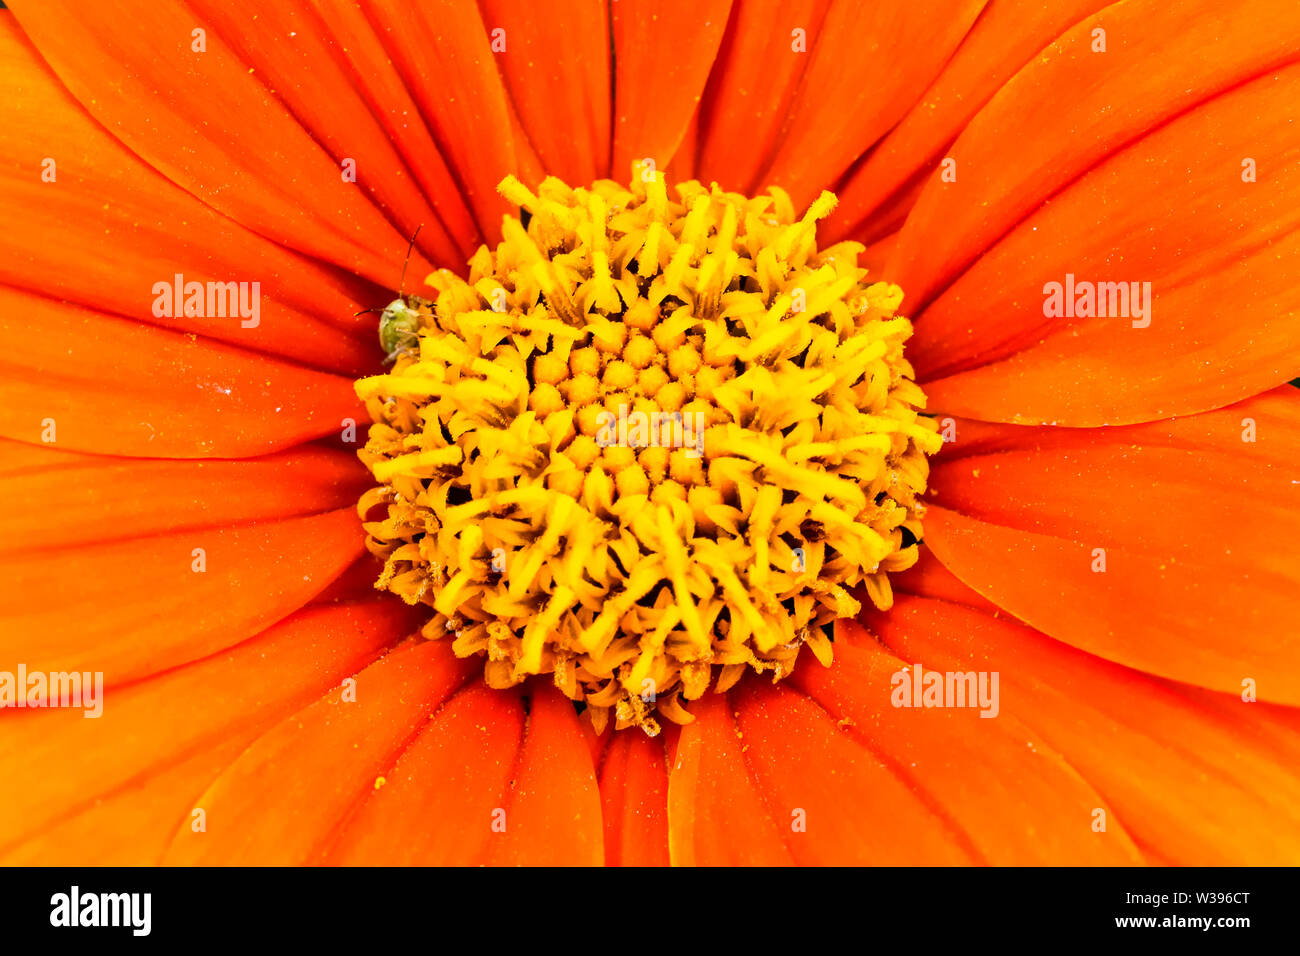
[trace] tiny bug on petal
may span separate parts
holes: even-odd
[[[356,315],[375,312],[380,312],[379,331],[379,343],[386,356],[384,365],[392,364],[401,355],[418,348],[418,333],[420,326],[420,310],[431,307],[431,301],[412,295],[404,294],[405,275],[415,240],[421,229],[418,225],[410,240],[399,283],[399,296],[382,309],[368,309],[360,311]]]
[[[383,309],[379,323],[379,340],[381,348],[386,354],[385,365],[394,362],[398,356],[417,347],[420,322],[418,310],[419,306],[424,300],[408,297],[417,304],[413,308],[404,296],[400,296]]]

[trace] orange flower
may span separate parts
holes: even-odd
[[[1160,2],[718,0],[525,3],[275,2],[252,15],[224,2],[10,0],[1,15],[0,338],[0,860],[42,863],[1300,863],[1299,401],[1288,381],[1300,373],[1300,128],[1292,115],[1300,94],[1300,8],[1291,0]],[[517,212],[497,183],[621,179],[649,158],[671,183],[697,179],[749,196],[781,186],[801,216],[826,188],[840,196],[816,242],[861,241],[872,278],[899,284],[915,331],[905,351],[945,446],[932,461],[918,564],[869,589],[878,608],[837,624],[830,667],[805,654],[777,684],[750,675],[684,703],[687,722],[655,737],[610,725],[599,735],[548,678],[489,688],[480,661],[417,635],[431,614],[379,592],[354,503],[375,483],[356,457],[368,419],[353,380],[383,372],[371,308],[390,300],[416,227],[409,276],[456,272]],[[87,674],[76,708],[66,685],[14,697],[19,678]],[[649,463],[623,489],[635,493],[661,468],[690,486],[693,466]],[[672,379],[693,375],[699,357],[681,354]],[[188,282],[228,298],[189,300]]]

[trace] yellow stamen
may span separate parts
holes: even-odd
[[[375,423],[361,457],[379,484],[359,502],[370,550],[386,562],[377,586],[431,608],[426,637],[451,637],[457,655],[483,654],[488,685],[505,688],[541,674],[586,708],[598,731],[609,721],[658,733],[657,717],[687,723],[692,700],[731,688],[747,670],[787,676],[804,645],[823,665],[832,663],[831,622],[861,610],[854,588],[882,609],[893,603],[887,574],[914,564],[929,456],[942,444],[902,352],[912,325],[895,314],[902,291],[885,283],[867,283],[855,242],[818,251],[815,226],[837,202],[824,192],[798,220],[787,193],[749,198],[690,181],[669,192],[662,174],[646,172],[628,190],[609,180],[574,190],[553,177],[533,191],[509,176],[498,189],[532,218],[505,218],[500,245],[477,251],[464,280],[443,269],[429,276],[433,305],[417,304],[419,347],[405,350],[388,373],[363,379],[356,386]]]

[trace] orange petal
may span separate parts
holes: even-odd
[[[0,604],[4,609],[0,640],[0,661],[25,664],[33,671],[81,670],[104,671],[109,688],[194,660],[233,645],[286,617],[319,592],[362,552],[363,537],[353,508],[328,513],[228,528],[186,531],[129,541],[0,555]],[[195,571],[201,558],[207,570]]]
[[[948,184],[932,177],[903,230],[888,276],[906,290],[909,313],[916,314],[985,250],[1063,186],[1163,122],[1236,85],[1262,75],[1295,58],[1294,36],[1300,29],[1300,7],[1289,0],[1245,0],[1227,13],[1218,0],[1199,0],[1176,6],[1157,0],[1138,0],[1112,5],[1073,28],[1028,65],[977,114],[948,152],[957,162],[957,182]],[[1095,29],[1105,30],[1106,52],[1093,52]]]
[[[743,760],[775,826],[785,831],[785,843],[795,860],[802,865],[953,865],[978,859],[969,844],[946,817],[944,808],[913,788],[908,780],[819,704],[784,685],[774,685],[749,681],[737,694],[735,726],[742,737]],[[723,833],[734,840],[741,836],[728,826]]]
[[[892,216],[882,214],[918,180],[939,175],[943,152],[994,94],[1036,54],[1077,21],[1108,5],[1111,0],[1059,0],[1050,4],[1036,0],[998,0],[987,5],[940,74],[902,120],[881,139],[846,178],[837,191],[840,203],[825,224],[827,234],[835,238],[852,237],[868,243],[882,236]],[[902,215],[909,211],[914,200],[902,205]]]
[[[890,613],[872,617],[870,627],[896,655],[938,669],[999,671],[1001,705],[1047,741],[1115,810],[1106,816],[1106,833],[1091,834],[1098,842],[1112,840],[1119,826],[1159,860],[1185,865],[1294,864],[1300,857],[1300,800],[1295,712],[1225,697],[1223,709],[1205,706],[1182,688],[1059,644],[1010,619],[939,601],[902,595]],[[1285,748],[1266,739],[1268,712],[1291,715]],[[1090,816],[1076,825],[1091,825]]]
[[[310,605],[345,603],[373,599],[376,595],[375,583],[382,573],[385,562],[367,551],[343,571],[323,590],[312,599]],[[385,595],[384,599],[392,599]]]
[[[925,540],[942,562],[976,591],[1045,633],[1107,659],[1159,675],[1235,694],[1247,677],[1258,681],[1261,700],[1300,703],[1300,642],[1291,623],[1300,617],[1300,567],[1293,544],[1300,535],[1300,490],[1294,465],[1300,453],[1300,394],[1288,386],[1245,403],[1177,421],[1096,430],[1003,426],[1000,444],[985,436],[980,453],[938,460],[930,481],[938,503],[925,516]]]
[[[16,479],[27,475],[46,474],[63,468],[101,464],[105,461],[103,457],[70,450],[47,444],[31,444],[14,440],[0,439],[0,476]]]
[[[800,207],[812,201],[822,189],[830,188],[853,163],[906,114],[962,40],[988,0],[878,0],[872,3],[833,4],[816,35],[809,37],[808,64],[784,119],[773,155],[760,175],[759,183],[783,186]],[[789,29],[776,30],[788,37]]]
[[[546,172],[577,186],[608,176],[610,151],[611,81],[609,5],[603,0],[555,0],[521,3],[510,0],[479,0],[485,27],[505,48],[493,55],[509,96]]]
[[[353,455],[321,448],[302,448],[257,459],[198,461],[106,458],[84,455],[69,463],[65,453],[0,439],[0,467],[11,460],[13,450],[29,449],[46,455],[51,463],[0,475],[0,550],[24,550],[94,544],[171,532],[205,530],[260,520],[285,518],[338,509],[354,503],[371,482]]]
[[[935,557],[933,550],[927,547],[921,547],[916,565],[909,569],[890,576],[893,591],[932,597],[952,603],[966,605],[993,613],[999,611],[998,606],[964,584]],[[840,640],[841,636],[837,631],[836,640]]]
[[[350,371],[373,365],[377,354],[373,330],[358,339],[339,330],[355,327],[354,313],[374,295],[369,285],[291,253],[232,222],[146,165],[86,114],[39,57],[10,15],[0,16],[0,76],[11,95],[0,100],[0,282],[154,324],[189,331],[318,367]],[[190,282],[259,282],[260,309],[256,327],[246,327],[237,315],[153,315],[154,283],[172,282],[178,273]]]
[[[374,789],[340,831],[323,860],[350,865],[475,865],[483,863],[491,840],[502,837],[492,826],[505,811],[505,797],[516,769],[526,716],[516,694],[494,690],[474,683],[449,699],[433,716],[384,775],[384,784]]]
[[[605,863],[612,866],[665,866],[669,864],[668,843],[668,775],[663,741],[630,731],[615,731],[608,743],[600,768],[599,779],[604,825]]]
[[[934,407],[962,415],[1023,423],[1051,422],[1075,426],[1124,423],[1195,413],[1249,397],[1300,375],[1300,189],[1300,129],[1281,121],[1300,97],[1300,65],[1293,65],[1238,87],[1198,106],[1097,166],[1016,227],[926,309],[910,354]],[[1065,284],[1068,274],[1083,283],[1122,282],[1129,297],[1148,283],[1152,301],[1145,316],[1061,318],[1044,318],[1047,283]],[[1259,182],[1242,182],[1242,156],[1258,164]]]
[[[0,435],[32,443],[56,443],[60,448],[139,457],[244,457],[267,453],[336,431],[366,419],[349,379],[297,367],[251,353],[0,287],[0,315],[24,315],[24,322],[0,321]]]
[[[458,270],[482,240],[482,234],[454,173],[435,139],[436,130],[423,115],[402,74],[395,66],[383,32],[367,15],[374,9],[351,4],[313,4],[312,8],[334,40],[335,48],[345,52],[352,83],[361,91],[389,137],[395,142],[405,164],[418,183],[425,198],[459,248],[461,259],[450,265]],[[439,252],[424,246],[423,228],[415,245],[436,261]],[[410,272],[410,279],[421,280],[418,272]]]
[[[553,688],[542,685],[532,693],[528,724],[506,807],[504,832],[495,835],[490,844],[489,860],[496,865],[558,865],[603,866],[604,858],[601,800],[588,747],[571,702]]]
[[[683,138],[702,95],[728,20],[732,0],[698,0],[665,4],[658,0],[622,0],[611,7],[615,98],[611,178],[623,182],[631,174],[632,162],[650,157],[660,170],[666,169]]]
[[[673,759],[668,788],[668,823],[670,859],[674,865],[789,865],[795,861],[783,835],[790,825],[788,815],[784,820],[775,818],[767,807],[764,794],[749,774],[742,751],[744,745],[725,696],[710,694],[691,705],[695,720],[682,729]]]
[[[233,52],[265,81],[340,168],[350,159],[356,173],[353,186],[378,205],[400,234],[409,237],[419,228],[416,247],[437,264],[459,269],[477,242],[477,230],[432,139],[421,123],[410,121],[415,109],[387,57],[379,58],[383,47],[359,6],[342,4],[315,4],[302,0],[284,0],[255,14],[219,0],[190,0],[190,8],[232,45]],[[399,104],[408,111],[400,123],[394,121]],[[385,285],[399,281],[395,268]]]
[[[898,232],[892,232],[866,247],[859,257],[859,265],[869,270],[869,274],[878,279],[884,279],[883,266],[888,260],[897,241]]]
[[[687,125],[665,173],[668,183],[678,183],[700,178],[696,163],[696,153],[701,132],[701,121],[700,110],[698,107]]]
[[[187,822],[179,828],[163,861],[166,865],[300,865],[313,859],[316,849],[327,845],[337,824],[371,792],[384,785],[384,774],[410,739],[446,699],[482,668],[477,663],[454,658],[448,642],[418,639],[399,648],[355,675],[355,684],[336,687],[311,706],[285,718],[248,747],[193,803],[207,810],[208,828],[196,833]]]
[[[912,682],[911,666],[868,639],[855,645],[839,640],[843,629],[862,629],[856,622],[842,621],[837,626],[834,664],[829,668],[810,666],[798,668],[791,681],[835,718],[846,733],[861,741],[957,833],[956,842],[976,859],[995,865],[1119,865],[1140,862],[1140,856],[1118,821],[1100,835],[1091,829],[1094,809],[1111,810],[1086,781],[1035,734],[1024,727],[998,684],[997,710],[961,709],[904,708],[893,706],[895,675]]]
[[[727,189],[750,191],[778,145],[780,132],[810,59],[810,53],[796,51],[796,30],[802,30],[805,51],[814,48],[831,5],[830,0],[745,0],[732,6],[730,23],[717,54],[716,62],[700,105],[701,127],[697,147],[698,165],[705,180],[717,180]]]
[[[357,184],[344,180],[341,167],[248,62],[213,23],[196,15],[188,6],[137,0],[122,0],[111,7],[86,7],[63,0],[18,1],[9,5],[17,21],[55,73],[90,114],[147,163],[218,211],[277,243],[384,284],[392,281],[394,267],[406,253],[406,237],[393,228]],[[252,13],[243,21],[243,30],[257,30]],[[319,71],[336,70],[333,61],[316,64]],[[205,50],[196,52],[200,29]]]
[[[490,33],[475,3],[440,0],[411,4],[394,0],[378,0],[365,8],[386,53],[415,103],[441,154],[446,158],[463,200],[471,209],[481,232],[489,241],[499,236],[501,215],[515,211],[496,192],[496,185],[508,173],[528,183],[540,178],[541,167],[514,110],[497,66],[497,54],[492,53]]]
[[[24,785],[0,787],[0,852],[6,862],[75,865],[106,863],[135,865],[157,862],[179,824],[193,824],[194,799],[221,769],[262,733],[362,667],[409,631],[409,619],[396,601],[372,601],[367,604],[303,611],[237,648],[129,687],[104,689],[102,717],[87,720],[79,709],[6,711],[0,715],[0,776]]]

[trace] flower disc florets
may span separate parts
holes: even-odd
[[[883,609],[892,601],[887,575],[915,562],[928,460],[941,443],[902,351],[912,325],[894,314],[903,292],[885,283],[866,284],[856,242],[816,249],[815,225],[836,203],[827,192],[798,220],[784,191],[753,199],[689,181],[669,197],[662,175],[645,169],[628,189],[608,180],[580,190],[547,178],[535,195],[511,177],[499,189],[524,215],[503,220],[503,242],[472,257],[467,281],[443,269],[429,276],[434,304],[419,306],[418,343],[397,357],[392,371],[357,383],[375,422],[361,456],[379,484],[361,502],[370,545],[387,564],[376,586],[433,609],[425,636],[452,639],[458,656],[483,655],[488,684],[504,688],[541,674],[585,707],[599,730],[610,719],[657,733],[656,713],[682,723],[691,719],[687,702],[734,684],[747,669],[786,676],[804,645],[825,665],[833,654],[827,624],[859,611],[856,587]]]

